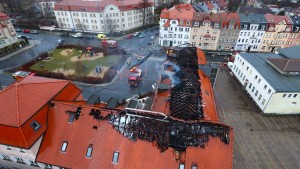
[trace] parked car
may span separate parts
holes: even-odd
[[[124,38],[128,39],[131,39],[133,36],[131,33],[130,35],[128,35]]]
[[[74,34],[73,33],[72,37],[77,38],[82,38],[83,36],[83,34],[79,32]]]
[[[18,28],[16,28],[15,31],[18,32],[22,32],[22,29]]]
[[[64,40],[62,39],[58,39],[57,43],[59,44],[63,44],[64,42]]]
[[[151,40],[154,40],[154,36],[151,36]]]
[[[38,34],[38,31],[37,30],[33,30],[29,32],[32,34]]]
[[[86,35],[86,37],[85,35],[86,39],[94,39],[94,36],[92,35]]]
[[[23,33],[30,33],[30,30],[29,29],[25,29],[24,28]]]
[[[30,36],[22,35],[20,37],[20,34],[18,38],[27,39],[28,40],[32,38]]]
[[[31,74],[31,72],[22,71],[18,71],[12,74],[12,76],[13,78],[17,79],[21,79]]]
[[[149,41],[148,44],[149,45],[153,45],[155,43],[153,41]]]
[[[132,35],[135,37],[140,36],[141,33],[140,32],[136,32]]]
[[[63,33],[59,35],[62,37],[69,37],[69,34],[67,33]]]
[[[141,38],[145,37],[147,35],[144,33],[142,33],[138,36]]]

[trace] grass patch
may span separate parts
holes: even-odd
[[[82,74],[77,71],[78,69],[78,65],[79,63],[74,62],[76,61],[71,61],[71,58],[80,56],[81,54],[78,49],[74,48],[72,53],[70,55],[66,56],[61,54],[61,52],[66,49],[56,49],[48,55],[51,57],[53,57],[53,59],[49,61],[44,61],[42,60],[31,66],[30,69],[34,71],[43,71],[42,67],[39,65],[43,65],[45,69],[49,72],[51,72],[62,67],[63,64],[67,69],[72,69],[76,71],[75,74],[80,75]],[[113,65],[118,63],[121,58],[117,55],[107,55],[107,56],[95,59],[96,60],[82,60],[80,64],[86,68],[82,73],[83,75],[87,75],[94,69],[96,65],[101,65],[106,67],[110,67]]]

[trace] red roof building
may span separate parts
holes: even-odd
[[[198,68],[198,64],[206,63],[204,52],[195,48],[184,48],[179,55],[181,59],[177,60],[183,74],[188,74],[192,76],[179,76],[180,83],[172,84],[167,87],[161,88],[162,85],[168,86],[166,83],[173,82],[170,78],[161,77],[161,84],[158,85],[151,110],[136,109],[130,103],[125,107],[121,105],[113,108],[108,108],[109,103],[105,104],[97,103],[91,105],[82,99],[81,90],[68,81],[29,76],[11,85],[0,93],[0,104],[3,108],[0,112],[0,144],[16,148],[22,148],[26,151],[31,150],[37,139],[41,140],[34,158],[35,164],[41,167],[52,166],[77,169],[88,168],[107,168],[126,169],[141,168],[150,169],[155,168],[159,169],[184,167],[189,168],[194,167],[198,169],[231,169],[233,162],[233,135],[232,128],[219,122],[215,105],[212,87],[209,78]],[[21,158],[17,159],[18,153],[8,150],[2,153],[6,160],[15,158],[19,164]],[[23,152],[21,162],[25,165],[26,157]],[[180,95],[189,95],[186,99]],[[186,57],[181,57],[183,52]]]

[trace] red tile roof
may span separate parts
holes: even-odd
[[[1,132],[0,137],[0,144],[12,145],[17,147],[28,148],[40,137],[42,133],[46,130],[48,105],[49,101],[58,96],[61,89],[68,90],[70,81],[52,79],[32,76],[28,76],[23,79],[13,84],[0,92],[0,104],[1,108],[0,113],[0,128]],[[33,121],[36,121],[41,127],[38,131],[34,131],[34,129],[30,126]],[[72,92],[77,93],[77,97],[81,91],[77,88],[77,89],[72,88]],[[68,100],[69,95],[66,97],[60,97]],[[8,133],[10,136],[6,137]]]
[[[239,29],[240,27],[240,19],[238,13],[229,13],[223,12],[222,14],[221,12],[221,17],[222,27],[223,29],[226,25],[227,29],[228,27],[229,22],[233,20],[234,21],[236,26],[238,26]]]
[[[289,17],[287,16],[274,15],[270,14],[265,14],[265,17],[267,21],[267,23],[276,24],[280,23],[282,20],[285,20],[286,24],[293,24]]]
[[[0,11],[0,21],[9,19],[10,17],[4,13],[1,13]]]
[[[140,0],[127,0],[121,1],[113,0],[93,1],[72,0],[64,0],[55,4],[54,10],[71,11],[75,11],[94,12],[102,12],[105,8],[107,5],[111,4],[116,6],[122,11],[132,10],[136,8],[140,8],[142,5]],[[153,6],[153,2],[148,1],[147,6]]]
[[[163,153],[159,151],[153,143],[139,140],[132,141],[125,137],[119,132],[107,121],[98,121],[89,115],[91,107],[82,107],[82,114],[78,120],[73,123],[68,122],[69,116],[64,112],[67,110],[75,110],[74,103],[55,102],[55,108],[51,108],[49,112],[49,126],[41,144],[36,161],[63,167],[76,169],[89,168],[99,168],[132,169],[138,168],[149,169],[157,168],[155,169],[178,168],[180,161],[175,160],[176,154],[170,147]],[[232,146],[226,145],[217,138],[210,137],[208,142],[205,148],[192,147],[188,147],[185,154],[184,161],[186,168],[190,168],[192,164],[196,164],[198,168],[221,169],[219,168],[228,169],[232,168],[232,155],[233,151]],[[113,163],[112,160],[114,151],[119,151],[119,157],[118,163]],[[93,145],[92,158],[85,157],[89,145]],[[60,152],[63,141],[68,141],[66,152]],[[233,137],[232,132],[230,132],[230,141],[232,145]]]
[[[216,22],[220,22],[221,20],[221,15],[219,14],[207,13],[195,12],[193,16],[193,20],[200,21],[200,22],[207,21]]]
[[[170,19],[187,20],[192,20],[193,18],[194,8],[189,4],[178,4],[180,5],[176,5],[168,10],[168,11],[165,10],[161,13],[160,18],[166,19]]]

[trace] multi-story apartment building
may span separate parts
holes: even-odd
[[[242,84],[247,92],[259,108],[266,114],[300,114],[300,66],[299,57],[300,45],[288,48],[279,50],[278,54],[250,53],[238,53],[235,59],[232,69],[233,74],[237,77],[238,81]]]
[[[236,47],[235,45],[235,50],[242,51],[258,51],[264,35],[267,23],[265,18],[264,15],[260,14],[250,13],[239,13],[240,20],[241,24],[241,30],[238,37]]]
[[[193,45],[191,46],[196,46],[201,48],[202,49],[212,50],[216,50],[220,34],[220,14],[206,13],[195,12],[194,14],[193,21],[193,26],[191,31],[189,43]]]
[[[54,12],[53,12],[55,5],[58,1],[62,1],[60,0],[39,0],[39,7],[38,7],[42,13],[43,15],[54,16]]]
[[[18,42],[18,39],[16,35],[15,29],[13,25],[10,20],[10,19],[6,14],[2,13],[0,13],[0,48],[4,48],[17,42]]]
[[[216,0],[212,1],[208,1],[204,2],[193,3],[193,6],[197,12],[206,12],[210,13],[210,12],[214,13],[225,12],[227,9],[227,4],[225,0]]]
[[[221,25],[220,29],[221,31],[217,49],[220,50],[234,50],[235,46],[236,46],[236,42],[239,36],[240,28],[240,22],[239,15],[236,13],[221,13]]]
[[[176,5],[170,9],[169,10],[165,9],[162,12],[160,16],[160,24],[159,43],[160,45],[165,47],[174,46],[180,46],[184,44],[188,44],[189,42],[190,35],[192,24],[194,10],[192,6],[189,4],[178,4],[180,5]]]
[[[265,34],[259,51],[264,52],[273,52],[276,50],[284,47],[292,31],[292,26],[293,28],[292,22],[288,16],[281,16],[269,14],[266,14],[265,17],[267,21],[267,25]]]
[[[300,44],[300,17],[294,16],[289,16],[289,17],[293,24],[292,30],[287,40],[287,43],[286,41],[284,48],[293,46],[298,45]]]
[[[79,30],[87,32],[104,32],[108,33],[128,30],[142,26],[148,24],[153,23],[154,15],[154,5],[152,1],[149,0],[142,4],[140,0],[126,0],[122,1],[112,0],[93,1],[75,0],[70,1],[68,0],[63,0],[55,5],[54,11],[57,22],[60,27],[67,30]]]

